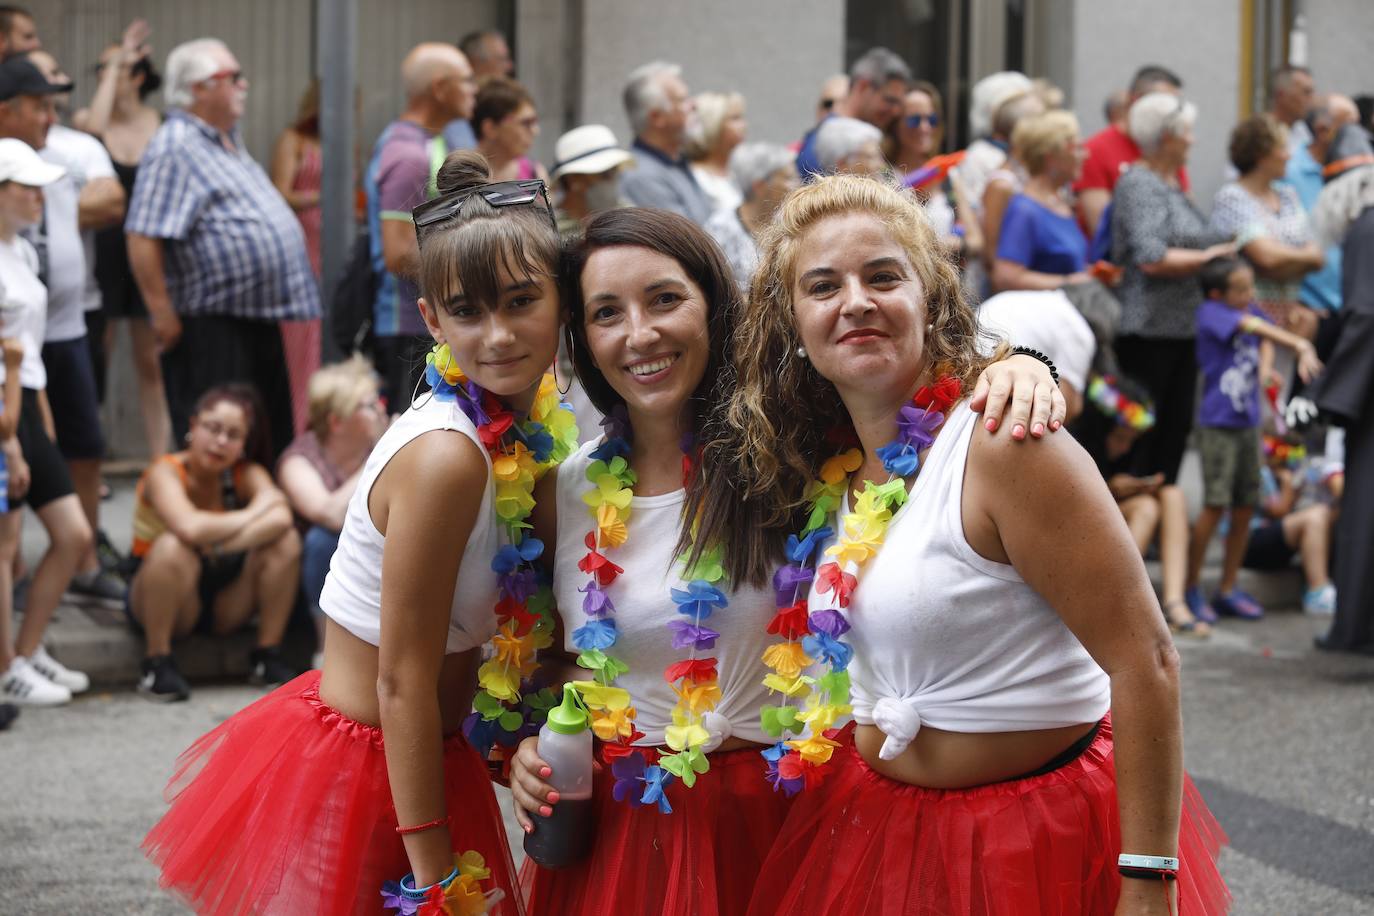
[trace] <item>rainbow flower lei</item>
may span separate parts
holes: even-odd
[[[478,438],[490,455],[495,489],[494,508],[505,537],[490,566],[497,573],[500,595],[494,607],[499,629],[491,642],[493,653],[479,668],[473,713],[464,721],[464,734],[483,756],[496,744],[510,748],[537,729],[555,701],[551,690],[531,691],[527,682],[537,668],[536,652],[553,643],[552,595],[547,576],[535,564],[543,551],[543,543],[528,534],[535,482],[549,469],[566,458],[577,444],[577,428],[571,409],[561,403],[552,374],[544,375],[527,418],[519,420],[498,398],[471,381],[455,363],[445,343],[427,354],[426,378],[437,400],[455,402],[477,428]]]
[[[673,812],[665,791],[676,778],[689,788],[710,768],[703,748],[711,739],[702,719],[721,699],[715,657],[698,657],[697,653],[712,650],[720,634],[704,624],[711,614],[728,606],[728,599],[720,586],[725,575],[718,550],[706,550],[693,566],[683,561],[684,588],[670,588],[670,598],[685,619],[675,619],[667,624],[674,648],[688,650],[688,658],[668,666],[663,674],[678,698],[664,739],[672,755],[633,745],[644,735],[635,728],[636,711],[627,690],[613,685],[630,667],[611,652],[619,639],[612,600],[605,590],[625,571],[602,552],[626,543],[635,475],[628,463],[630,429],[622,407],[601,421],[606,434],[604,443],[594,450],[585,476],[592,486],[583,496],[595,523],[585,540],[588,551],[578,566],[590,579],[581,589],[587,622],[572,633],[572,642],[580,651],[578,664],[594,673],[594,680],[573,683],[591,712],[593,733],[603,742],[603,755],[610,760],[615,778],[614,797],[633,806],[656,805],[663,814]],[[684,484],[690,474],[693,443],[687,436],[682,443]]]
[[[383,909],[395,909],[402,916],[481,916],[505,897],[501,889],[483,891],[479,883],[490,878],[491,873],[482,856],[475,851],[468,851],[455,857],[455,876],[447,885],[435,884],[422,897],[404,888],[402,882],[388,881],[382,884]]]
[[[1116,379],[1110,376],[1094,375],[1088,384],[1087,397],[1103,414],[1116,420],[1118,425],[1125,426],[1142,433],[1152,428],[1156,421],[1151,407],[1132,400],[1115,388]]]
[[[822,781],[837,746],[835,722],[850,713],[848,666],[854,649],[841,638],[851,628],[845,614],[858,583],[856,575],[843,570],[848,563],[860,568],[880,550],[891,518],[908,498],[904,478],[919,472],[919,453],[931,444],[949,409],[961,396],[960,380],[945,375],[933,386],[922,386],[899,412],[897,439],[877,450],[890,479],[880,485],[867,480],[851,511],[844,516],[839,541],[824,551],[832,560],[816,565],[821,545],[835,533],[825,524],[841,503],[851,474],[862,465],[862,451],[852,447],[828,459],[803,495],[809,511],[801,533],[788,536],[785,552],[787,562],[777,570],[772,581],[778,610],[766,629],[783,640],[768,647],[761,658],[771,672],[762,681],[772,694],[782,694],[782,703],[761,708],[761,729],[780,740],[760,753],[768,763],[767,777],[776,790],[791,796]],[[807,594],[813,581],[818,592],[832,595],[835,606],[809,613]],[[818,660],[827,671],[817,678],[803,673]]]

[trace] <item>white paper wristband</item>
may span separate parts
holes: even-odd
[[[1177,871],[1180,866],[1179,859],[1175,857],[1170,857],[1143,855],[1121,854],[1118,858],[1118,866],[1158,870]]]

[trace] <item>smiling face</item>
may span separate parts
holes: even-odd
[[[817,372],[836,386],[842,397],[863,391],[901,397],[910,392],[924,365],[925,294],[907,253],[876,216],[855,212],[824,217],[799,239],[791,288],[794,318],[801,342]]]
[[[705,295],[676,259],[645,247],[617,246],[599,249],[589,256],[580,281],[585,305],[582,319],[591,359],[613,389],[624,400],[633,422],[636,415],[677,419],[700,384],[709,360],[708,305]]]
[[[557,349],[560,303],[553,279],[545,275],[516,275],[507,267],[498,272],[499,295],[494,303],[468,301],[459,278],[453,279],[446,302],[432,304],[422,298],[418,303],[427,326],[436,341],[449,344],[454,360],[469,378],[488,391],[505,398],[524,394],[537,384],[553,362]]]
[[[903,148],[921,156],[929,157],[935,154],[938,131],[938,117],[933,100],[925,91],[913,90],[906,95],[902,116],[902,120],[898,122],[898,134]]]

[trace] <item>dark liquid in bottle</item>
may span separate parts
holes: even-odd
[[[533,830],[524,836],[523,847],[527,855],[542,867],[553,869],[563,868],[578,862],[590,852],[594,839],[595,818],[592,798],[577,800],[562,800],[552,806],[552,815],[548,817],[532,814]]]

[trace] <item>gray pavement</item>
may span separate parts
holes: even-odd
[[[1239,914],[1374,914],[1374,659],[1318,653],[1311,638],[1326,625],[1296,613],[1297,576],[1248,577],[1243,584],[1269,600],[1273,611],[1260,623],[1225,622],[1209,642],[1182,641],[1186,766],[1231,837],[1221,863]],[[51,633],[59,646],[109,647],[104,683],[125,686],[96,690],[63,709],[26,711],[0,742],[0,912],[8,916],[78,912],[161,914],[186,912],[157,888],[155,872],[138,853],[138,843],[163,810],[161,791],[178,753],[198,736],[262,694],[227,678],[237,665],[225,660],[218,684],[197,682],[191,702],[169,706],[148,703],[126,688],[134,680],[127,661],[137,648],[114,614],[64,607]],[[122,482],[107,509],[116,543],[127,537],[128,482]],[[31,517],[26,524],[25,554],[34,560],[43,536]],[[519,832],[507,816],[513,847],[519,857]]]

